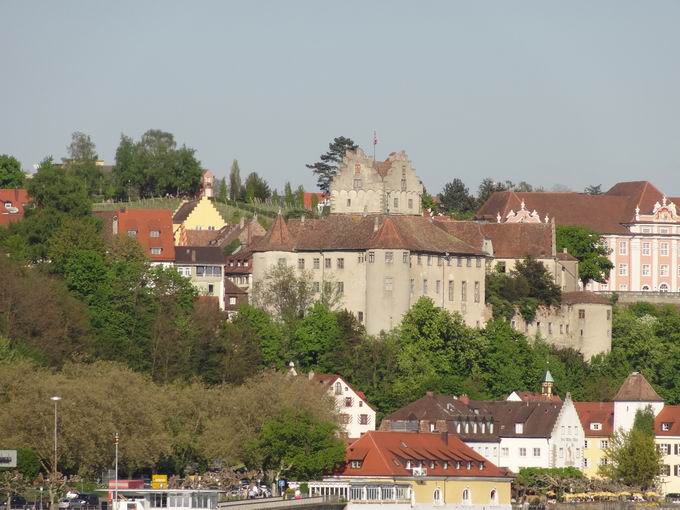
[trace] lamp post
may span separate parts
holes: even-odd
[[[55,503],[54,502],[54,486],[56,485],[57,477],[58,449],[58,403],[62,398],[59,396],[52,396],[51,399],[54,403],[54,454],[52,474],[53,476],[52,482],[52,486],[50,489],[51,504]]]
[[[114,436],[115,452],[115,482],[114,491],[113,510],[117,510],[118,506],[117,504],[118,500],[118,455],[119,435],[117,431]]]

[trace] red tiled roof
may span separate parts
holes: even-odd
[[[239,295],[248,294],[247,290],[242,289],[226,277],[224,281],[225,289],[225,295],[233,295],[237,294]]]
[[[440,217],[435,218],[435,224],[452,235],[481,250],[483,248],[485,239],[492,240],[493,254],[496,258],[525,258],[529,256],[536,258],[545,258],[553,256],[553,246],[552,225],[543,223],[483,223],[471,221],[454,221]]]
[[[638,372],[632,372],[626,379],[618,391],[613,400],[621,402],[663,402],[663,400],[654,389],[642,374]]]
[[[665,405],[659,414],[655,417],[654,427],[655,435],[660,436],[680,436],[680,406],[676,405]],[[664,430],[664,424],[667,424],[668,430]]]
[[[370,476],[413,477],[412,471],[406,468],[406,461],[422,462],[428,476],[465,477],[505,477],[506,473],[477,453],[460,439],[452,434],[417,433],[385,431],[369,431],[347,448],[346,457],[347,462],[337,475],[346,476]],[[361,461],[361,467],[352,468],[350,461]],[[430,468],[430,461],[435,461],[435,466]],[[456,461],[460,462],[460,468],[456,468]],[[467,462],[471,463],[469,470]]]
[[[364,250],[374,248],[400,249],[430,253],[444,254],[485,255],[482,251],[467,244],[437,227],[428,219],[422,216],[350,215],[333,215],[319,219],[291,219],[286,223],[280,215],[261,241],[254,244],[252,248],[253,252],[275,251]]]
[[[175,261],[175,253],[172,220],[172,211],[168,209],[119,209],[114,217],[118,217],[118,227],[119,235],[123,236],[128,235],[128,231],[136,230],[136,239],[142,247],[146,256],[152,261],[161,262]],[[151,248],[161,248],[161,255],[155,255],[151,253]],[[159,237],[150,237],[151,231],[159,231]]]
[[[494,193],[475,214],[477,220],[495,221],[498,213],[503,219],[511,210],[518,211],[523,200],[526,210],[538,212],[540,218],[547,216],[559,225],[578,226],[588,228],[599,233],[628,233],[625,225],[634,221],[637,206],[643,214],[652,212],[655,203],[663,200],[663,194],[648,181],[619,182],[603,195],[591,195],[573,192],[521,192],[507,191]]]
[[[207,230],[185,229],[184,233],[186,238],[186,246],[209,246],[211,242],[215,240],[218,235],[219,231],[213,230]]]
[[[5,226],[22,219],[24,215],[24,211],[25,205],[29,203],[29,197],[26,189],[0,189],[0,226]],[[17,212],[13,212],[15,208]]]
[[[613,433],[614,411],[614,402],[574,402],[575,407],[585,434],[585,436],[610,437]],[[591,430],[591,423],[600,423],[600,430]]]

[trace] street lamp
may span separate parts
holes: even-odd
[[[54,396],[50,398],[54,403],[54,448],[53,473],[53,477],[52,484],[56,484],[57,474],[58,450],[58,403],[62,398],[59,396]],[[52,499],[53,492],[51,488],[50,495]],[[51,503],[53,502],[51,498]]]
[[[113,506],[113,510],[118,510],[118,455],[119,435],[117,431],[114,436],[115,446],[115,480],[114,493]]]

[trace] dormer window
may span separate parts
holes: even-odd
[[[662,423],[661,429],[663,430],[661,431],[669,431],[671,428],[671,423]]]
[[[590,423],[590,429],[596,431],[598,431],[602,429],[601,423],[600,423],[592,422],[594,423]]]
[[[460,461],[456,461],[455,469],[460,470],[461,468],[461,463]]]
[[[350,467],[354,469],[358,469],[361,468],[362,464],[362,461],[358,460],[352,460],[350,463]]]
[[[127,233],[128,236],[131,237],[136,237],[137,235],[137,231],[135,230],[128,230]]]
[[[160,237],[160,231],[158,230],[151,230],[150,233],[150,237],[155,238],[156,238]]]
[[[523,432],[523,423],[515,423],[515,433],[518,434],[522,434]]]

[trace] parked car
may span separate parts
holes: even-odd
[[[72,498],[65,498],[59,502],[59,509],[66,510],[82,510],[95,508],[99,507],[99,497],[95,494],[79,494]]]
[[[24,497],[17,495],[11,496],[10,501],[9,509],[24,509],[28,503]],[[0,508],[7,510],[7,501],[3,499],[0,503]]]

